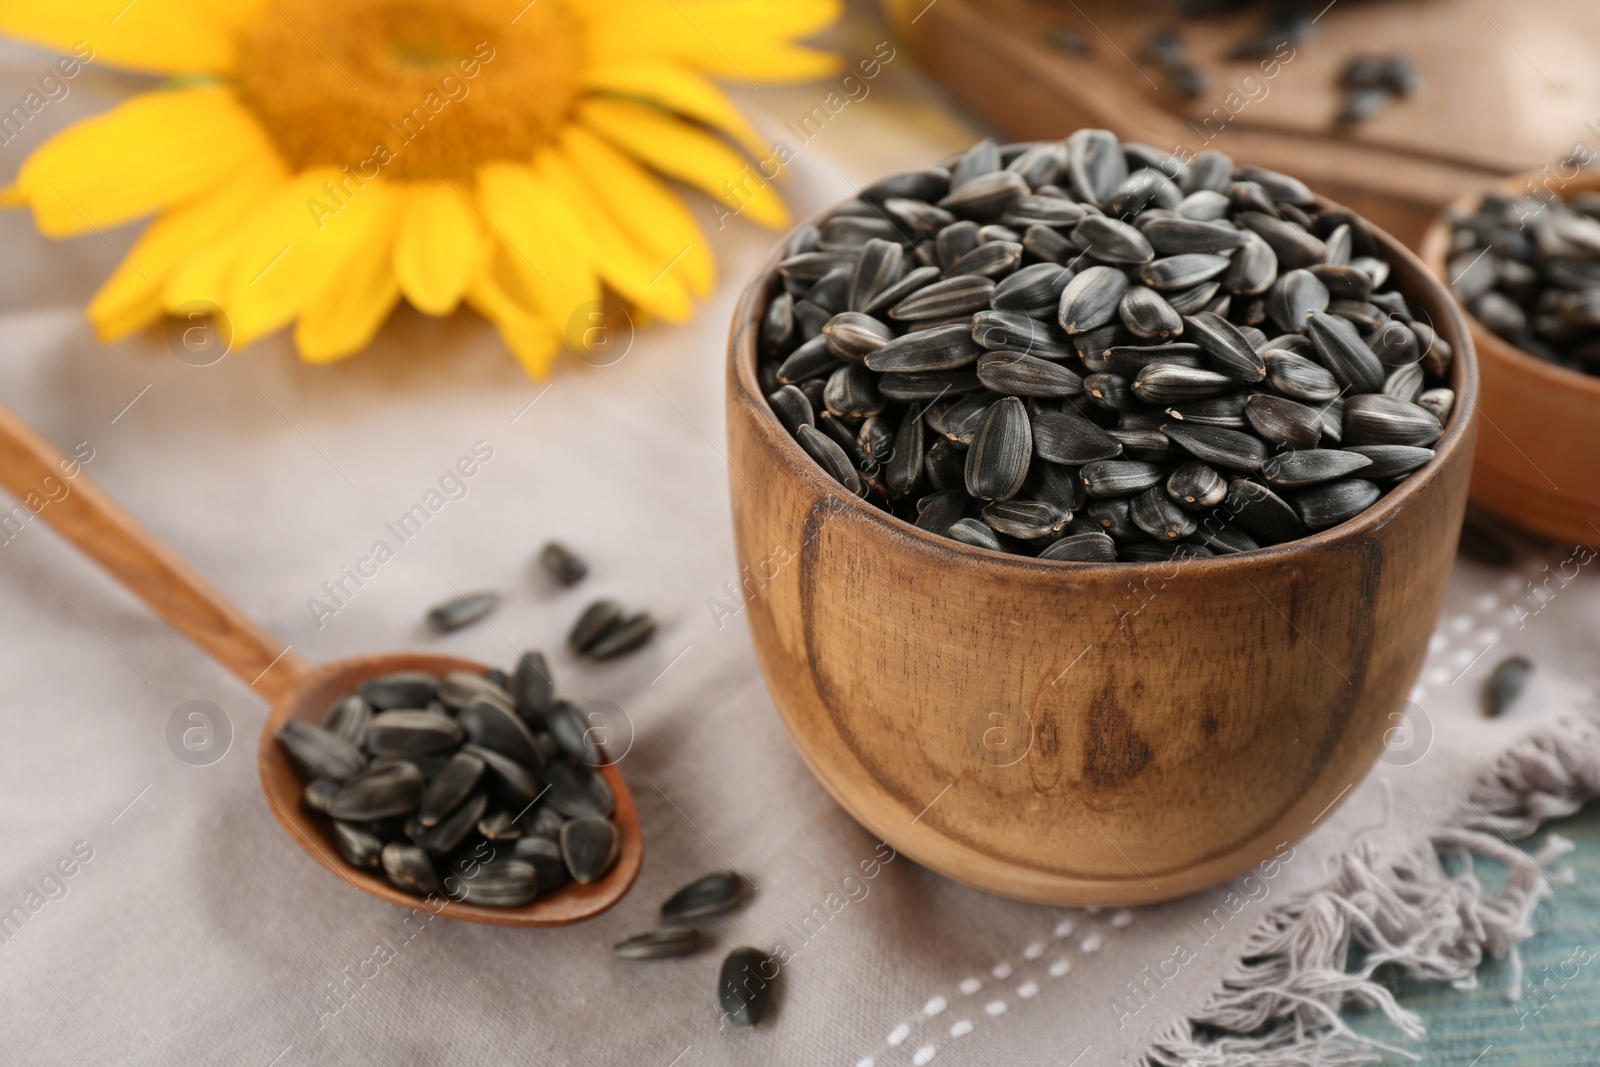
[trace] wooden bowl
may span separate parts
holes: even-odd
[[[1454,560],[1476,430],[1477,378],[1471,338],[1454,301],[1420,262],[1387,234],[1374,229],[1398,287],[1456,350],[1451,381],[1459,399],[1431,463],[1354,520],[1289,545],[1177,564],[1083,564],[1001,555],[924,532],[851,495],[817,466],[775,420],[756,382],[756,341],[785,239],[741,296],[731,332],[727,395],[733,518],[754,645],[773,698],[796,747],[823,785],[869,831],[922,864],[959,881],[1007,896],[1054,905],[1118,905],[1169,899],[1227,881],[1308,832],[1367,774],[1420,669]]]
[[[1492,333],[1467,314],[1468,328],[1480,358],[1482,381],[1480,408],[1484,425],[1471,475],[1472,502],[1529,530],[1553,539],[1592,543],[1600,534],[1600,467],[1594,460],[1600,453],[1600,378],[1561,367],[1532,355]],[[1483,193],[1475,191],[1452,204],[1428,229],[1420,247],[1422,259],[1440,280],[1448,281],[1447,264],[1451,240],[1451,218],[1475,210]],[[1530,187],[1543,188],[1548,177],[1541,170],[1491,184],[1488,189],[1514,196],[1527,195]],[[1585,171],[1557,192],[1564,195],[1600,189],[1600,175]]]

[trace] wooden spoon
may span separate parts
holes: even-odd
[[[452,657],[420,653],[368,655],[312,667],[244,615],[92,483],[72,461],[67,460],[12,413],[0,405],[0,484],[141,599],[156,613],[257,692],[272,706],[260,739],[258,762],[264,795],[281,824],[315,860],[345,882],[395,904],[415,909],[423,900],[393,887],[382,875],[350,866],[337,852],[326,817],[307,811],[300,801],[306,778],[293,766],[274,735],[291,718],[316,723],[333,701],[371,677],[404,670],[486,672],[484,665]],[[620,836],[620,857],[602,880],[588,885],[572,883],[521,908],[493,908],[448,900],[439,914],[458,919],[511,926],[555,926],[581,921],[609,909],[629,891],[642,865],[643,842],[634,801],[616,764],[599,768],[616,799],[613,819]]]

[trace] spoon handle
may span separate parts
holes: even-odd
[[[18,499],[18,506],[0,514],[0,545],[10,541],[35,517],[44,520],[142,600],[156,613],[270,702],[309,668],[277,639],[250,620],[87,478],[78,462],[66,458],[5,407],[0,405],[0,483]]]

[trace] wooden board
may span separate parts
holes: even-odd
[[[1560,162],[1580,143],[1600,155],[1600,5],[1590,0],[1334,0],[1317,21],[1313,35],[1264,70],[1260,60],[1225,61],[1227,50],[1262,27],[1266,7],[1222,18],[1177,19],[1168,5],[1120,0],[885,0],[887,9],[918,60],[979,116],[1017,139],[1058,138],[1081,126],[1104,126],[1123,138],[1181,153],[1214,148],[1237,158],[1294,174],[1323,194],[1346,204],[1413,246],[1438,209],[1495,178]],[[1354,54],[1398,52],[1414,57],[1425,79],[1422,89],[1364,124],[1341,127],[1335,120],[1342,101],[1338,73]],[[1138,59],[1153,30],[1176,27],[1192,60],[1212,78],[1203,96],[1188,102],[1165,87],[1159,68]],[[1048,44],[1044,32],[1051,26],[1078,31],[1093,51],[1080,57]]]

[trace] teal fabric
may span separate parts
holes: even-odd
[[[1378,1013],[1354,1013],[1346,1017],[1355,1030],[1420,1055],[1422,1063],[1434,1067],[1589,1067],[1600,1064],[1600,801],[1570,818],[1549,823],[1522,846],[1537,847],[1551,831],[1573,840],[1576,850],[1556,863],[1572,867],[1576,877],[1571,885],[1557,885],[1554,896],[1542,903],[1534,918],[1535,935],[1522,945],[1524,968],[1522,999],[1513,1002],[1505,999],[1510,970],[1504,961],[1491,961],[1480,970],[1478,988],[1460,991],[1445,985],[1390,979],[1388,983],[1402,1005],[1419,1014],[1429,1033],[1418,1042],[1406,1039]],[[1475,866],[1486,885],[1498,884],[1497,865],[1479,861]],[[1399,1055],[1388,1054],[1384,1063],[1406,1063]]]

